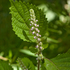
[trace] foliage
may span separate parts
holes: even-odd
[[[7,63],[9,62],[1,61],[0,59],[0,70],[13,70],[13,68]]]
[[[40,63],[41,67],[41,70],[69,70],[70,68],[70,49],[67,53],[66,51],[70,48],[70,30],[70,9],[69,0],[62,0],[64,1],[59,0],[53,1],[55,0],[39,0],[41,1],[35,0],[24,0],[26,2],[23,2],[23,0],[20,1],[18,0],[19,1],[14,0],[10,0],[10,4],[9,1],[0,1],[0,17],[1,15],[0,24],[0,42],[0,57],[1,55],[0,59],[5,60],[3,57],[9,58],[8,59],[10,64],[11,62],[13,69],[14,70],[22,70],[24,68],[24,64],[27,69],[28,67],[28,70],[37,70],[37,61],[40,59],[42,59]],[[42,54],[38,55],[37,48],[35,48],[35,47],[37,43],[36,39],[32,38],[35,36],[31,33],[30,28],[31,30],[30,22],[31,24],[30,15],[30,9],[33,9],[36,17],[36,20],[38,20],[37,24],[39,24],[40,35],[42,36],[41,39],[43,44],[42,45],[43,49]],[[11,65],[9,68],[8,63],[7,63],[3,61],[0,61],[0,68],[8,70],[12,70]],[[11,17],[8,12],[9,12],[8,8],[10,5],[11,2],[10,12],[12,15],[12,25],[14,31],[15,31],[15,35],[14,33],[12,30],[11,25],[11,21],[10,19]],[[18,57],[23,59],[24,60],[19,59],[19,61],[21,61],[22,67],[21,65],[19,66],[17,65],[16,60]],[[44,15],[44,13],[46,15],[46,19]],[[7,68],[7,69],[5,68],[6,66]],[[58,8],[57,10],[55,9]],[[25,62],[28,61],[27,63]],[[60,6],[59,4],[60,2]],[[48,23],[47,21],[48,19]],[[48,30],[47,28],[48,26]],[[20,62],[18,63],[20,64]],[[35,6],[36,5],[38,6]],[[61,54],[62,53],[64,54]],[[57,55],[59,56],[56,56]],[[16,68],[18,69],[15,69]]]
[[[60,54],[54,58],[50,60],[53,61],[55,65],[60,69],[58,70],[69,70],[70,68],[70,50],[68,50],[68,52],[61,54]]]
[[[41,35],[43,36],[45,33],[47,29],[47,23],[44,15],[43,15],[43,12],[41,12],[41,10],[38,10],[36,6],[33,6],[33,5],[27,4],[25,2],[22,3],[21,1],[17,2],[16,0],[15,2],[11,1],[11,4],[12,6],[10,7],[11,13],[12,14],[12,26],[13,26],[13,29],[15,31],[16,35],[18,35],[21,39],[25,41],[32,41],[32,42],[35,42],[35,39],[33,38],[34,36],[31,33],[29,33],[29,30],[30,30],[30,25],[29,24],[30,24],[30,20],[29,19],[30,19],[30,14],[29,11],[31,8],[33,8],[35,12],[36,18],[37,18],[38,22],[39,25],[41,25],[39,26],[39,30],[40,30]],[[20,10],[22,10],[20,11]],[[43,23],[45,23],[43,24]],[[44,26],[44,25],[46,25]],[[19,5],[19,6],[18,5]],[[43,28],[44,27],[44,28]]]

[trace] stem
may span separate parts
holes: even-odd
[[[31,28],[30,31],[31,29],[33,36],[34,34],[34,39],[38,40],[37,41],[37,46],[36,47],[38,50],[38,55],[37,53],[38,56],[38,60],[37,58],[38,62],[38,70],[40,70],[40,62],[42,58],[42,48],[41,35],[39,34],[40,30],[38,29],[39,25],[35,23],[39,22],[38,21],[37,19],[36,21],[36,17],[33,9],[30,9],[30,15],[31,19],[30,17],[31,22],[30,20],[31,25],[30,23]]]
[[[40,63],[41,59],[38,58],[38,64],[38,70],[40,70]],[[39,58],[40,53],[41,55],[41,50],[39,46],[38,52],[38,56]]]
[[[38,59],[38,70],[40,70],[40,59]]]

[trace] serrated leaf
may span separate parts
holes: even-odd
[[[12,0],[10,0],[11,4],[10,10],[12,11],[10,12],[12,15],[12,24],[13,30],[14,30],[16,35],[22,39],[22,40],[30,42],[30,41],[35,42],[37,41],[35,40],[33,35],[31,35],[33,34],[29,32],[30,30],[30,24],[29,26],[30,22],[30,19],[29,21],[30,17],[30,13],[29,10],[32,9],[34,10],[36,17],[36,18],[38,21],[37,25],[38,23],[39,25],[40,34],[43,36],[41,37],[43,37],[47,29],[47,21],[45,20],[47,20],[44,15],[42,11],[40,10],[35,6],[31,4],[31,5],[27,3],[19,1],[20,2],[16,1],[15,2]]]
[[[25,57],[25,58],[22,59],[22,60],[24,64],[28,69],[29,70],[35,70],[35,66],[33,64],[29,59]]]
[[[45,63],[44,61],[44,65],[46,69],[47,70],[59,70],[55,64],[48,59],[46,58],[44,59]]]
[[[47,70],[44,65],[45,64],[41,64],[41,70]]]
[[[70,70],[70,49],[67,53],[61,54],[60,54],[56,57],[50,60],[60,69],[58,70]]]
[[[0,59],[0,70],[13,70],[13,68],[5,61],[1,61]]]

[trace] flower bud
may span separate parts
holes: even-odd
[[[39,27],[39,25],[36,26]]]
[[[40,30],[39,32],[38,28],[35,28],[35,29],[39,34]]]
[[[38,46],[40,45],[36,45],[36,48],[40,47]]]
[[[34,39],[36,39],[36,36],[34,36]]]
[[[38,37],[38,41],[41,41],[40,37],[39,39]]]
[[[38,22],[38,20],[35,21]]]
[[[31,23],[32,24],[34,24],[32,20]]]
[[[42,42],[40,42],[39,45],[42,45]]]
[[[32,34],[35,34],[35,31],[33,31]]]
[[[30,29],[33,30],[35,28],[33,27]]]
[[[42,49],[42,47],[39,48]]]

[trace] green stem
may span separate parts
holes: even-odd
[[[41,66],[40,62],[42,60],[38,58],[38,64],[38,70],[40,70],[40,64]],[[41,55],[41,50],[39,46],[38,52],[38,56],[39,58],[40,53]]]
[[[40,59],[38,59],[38,70],[40,70]]]

